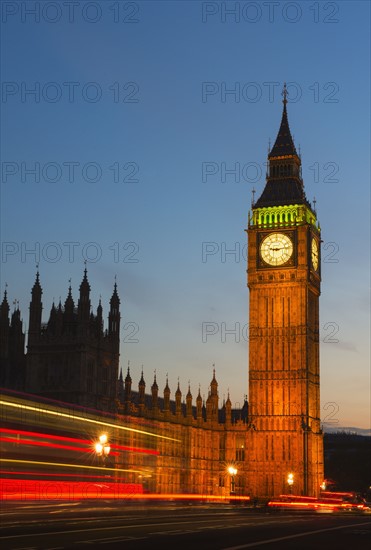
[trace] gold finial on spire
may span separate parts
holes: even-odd
[[[288,93],[286,83],[285,81],[283,88],[282,94],[283,98],[283,104],[286,105],[287,103],[287,97]]]

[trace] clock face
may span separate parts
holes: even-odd
[[[311,245],[311,255],[312,265],[315,271],[318,271],[319,259],[318,244],[316,239],[314,238],[312,238]]]
[[[274,266],[279,266],[285,264],[291,257],[293,253],[293,243],[291,239],[287,234],[279,233],[271,233],[262,240],[260,247],[260,253],[263,260],[268,264]]]

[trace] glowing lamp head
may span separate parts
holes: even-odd
[[[99,440],[100,444],[105,445],[103,444],[107,443],[107,436],[106,434],[102,434],[101,436],[100,434]]]
[[[229,466],[228,469],[228,473],[233,476],[237,474],[237,469],[235,467],[231,466]]]
[[[97,454],[97,455],[101,455],[103,451],[103,445],[100,443],[96,443],[95,446],[95,450]]]
[[[110,446],[106,445],[108,446],[104,446],[104,453],[107,457],[109,455],[110,451]]]

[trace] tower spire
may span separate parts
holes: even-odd
[[[301,159],[297,152],[290,129],[287,115],[288,91],[285,82],[282,93],[283,99],[283,108],[281,122],[275,142],[268,155],[268,166],[267,181],[264,189],[261,195],[258,199],[252,206],[253,210],[260,208],[303,204],[310,208],[310,205],[306,197],[303,183],[301,175]]]
[[[285,82],[282,93],[283,99],[283,109],[280,127],[274,144],[268,156],[268,159],[290,155],[294,155],[298,156],[296,150],[289,126],[287,111],[287,107],[288,99],[287,101],[288,92]]]

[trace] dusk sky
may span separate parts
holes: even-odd
[[[47,321],[52,303],[65,300],[70,279],[76,304],[86,259],[94,312],[101,296],[106,327],[109,302],[116,276],[121,305],[121,366],[125,376],[128,360],[135,389],[142,369],[149,393],[155,370],[161,396],[168,375],[173,399],[178,380],[184,397],[190,384],[194,401],[200,388],[206,399],[214,364],[221,402],[229,393],[234,407],[242,404],[248,392],[248,290],[246,284],[246,227],[254,188],[256,200],[264,189],[268,142],[274,143],[282,116],[282,83],[287,82],[289,123],[296,147],[301,149],[304,184],[308,200],[315,204],[322,231],[322,291],[320,302],[321,373],[321,417],[325,427],[370,428],[370,132],[370,2],[242,2],[160,1],[112,2],[2,1],[2,75],[1,294],[7,285],[9,304],[18,299],[26,331],[31,290],[38,262],[43,293],[43,322]]]

